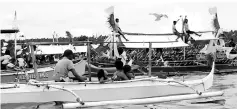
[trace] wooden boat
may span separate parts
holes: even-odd
[[[29,84],[1,84],[1,99],[2,99],[1,103],[23,103],[38,102],[36,103],[44,102],[61,101],[73,103],[74,102],[80,102],[82,106],[83,103],[92,102],[98,102],[120,100],[128,100],[149,98],[156,97],[162,97],[178,95],[196,94],[200,95],[204,92],[208,90],[213,84],[213,80],[215,65],[213,62],[212,69],[208,75],[202,79],[197,80],[185,81],[176,81],[172,79],[160,79],[156,77],[148,77],[138,78],[133,80],[123,81],[118,81],[110,82],[103,84],[96,82],[57,82],[47,81],[41,82],[34,80],[30,80]]]
[[[161,102],[175,100],[190,99],[204,97],[218,96],[223,95],[223,92],[211,93],[206,93],[210,87],[212,87],[213,83],[215,68],[215,62],[213,62],[211,71],[207,76],[201,79],[196,80],[184,81],[178,81],[171,79],[160,79],[157,77],[149,77],[137,78],[133,80],[121,81],[113,81],[102,84],[98,82],[64,82],[42,81],[30,80],[27,84],[13,83],[1,83],[1,104],[10,103],[37,103],[57,101],[64,101],[63,108],[70,108],[83,107],[103,105],[112,104],[123,104],[130,103],[132,104]],[[185,43],[179,43],[175,44],[169,46],[171,47],[176,46],[185,46]],[[151,44],[149,41],[149,47],[151,53]],[[144,47],[147,48],[148,44],[144,44]],[[149,60],[151,60],[151,55],[149,55]],[[134,44],[130,44],[130,47],[135,45]],[[151,62],[149,62],[150,67],[151,69]]]

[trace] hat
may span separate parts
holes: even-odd
[[[66,51],[65,49],[63,56],[67,56],[66,57],[70,55],[73,55],[74,56],[73,52],[71,51],[73,50],[68,49]]]

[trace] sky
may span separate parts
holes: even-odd
[[[237,30],[236,22],[237,16],[236,12],[237,8],[237,1],[227,1],[229,0],[215,1],[195,0],[191,2],[190,1],[154,0],[143,0],[139,1],[131,0],[119,0],[121,1],[113,0],[108,1],[104,0],[99,2],[94,0],[82,1],[66,0],[61,0],[57,1],[53,0],[42,0],[40,1],[36,0],[31,1],[27,0],[23,1],[13,1],[15,0],[2,1],[0,0],[0,29],[7,29],[12,28],[13,24],[14,16],[14,12],[17,11],[17,19],[16,23],[22,34],[24,34],[26,38],[51,38],[54,31],[61,37],[65,37],[65,31],[70,31],[73,36],[88,35],[86,36],[99,35],[106,35],[111,33],[109,28],[109,26],[106,22],[108,15],[104,10],[111,6],[114,6],[115,13],[115,17],[120,19],[120,26],[122,30],[128,32],[151,33],[172,33],[172,21],[178,19],[180,15],[188,15],[190,29],[196,31],[201,31],[210,30],[210,22],[212,17],[207,10],[212,7],[217,7],[218,18],[221,28],[228,31],[231,30]],[[168,18],[163,18],[159,21],[155,21],[155,17],[148,14],[150,13],[168,14]],[[1,38],[9,36],[1,34]]]

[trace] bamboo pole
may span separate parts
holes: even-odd
[[[151,71],[152,67],[151,69],[152,65],[151,63],[152,59],[151,60],[152,53],[152,49],[151,51],[152,47],[152,43],[150,41],[149,44],[149,72],[148,76],[151,77]]]
[[[55,42],[54,38],[55,34],[55,30],[52,36],[53,36],[53,42]]]
[[[183,47],[183,53],[184,59],[185,61],[186,53],[186,47]],[[184,43],[185,41],[185,34],[184,36]]]
[[[184,22],[183,18],[181,18],[182,22],[182,26],[183,38],[184,43],[185,41],[185,37],[184,26]],[[186,56],[184,55],[186,55],[185,50],[186,52],[185,47],[183,47],[183,53],[184,59],[183,59],[184,61]],[[186,20],[186,17],[185,18]]]
[[[27,44],[32,45],[41,45],[56,44],[69,44],[69,42],[32,42]],[[153,41],[155,42],[151,42],[151,43],[166,43],[177,42],[175,41]],[[75,41],[72,43],[83,43],[81,44],[85,43],[89,43],[88,42],[92,43],[92,41]],[[117,41],[113,42],[106,42],[102,41],[100,42],[96,42],[99,43],[121,43],[119,42],[115,42]],[[150,43],[150,42],[123,42],[124,43]]]
[[[31,42],[27,44],[32,45],[42,45],[55,44],[71,44],[68,42]],[[83,43],[81,44],[86,43],[89,41],[76,41],[72,43]]]
[[[89,80],[90,82],[91,80],[91,74],[90,61],[91,59],[90,54],[91,56],[90,50],[90,46],[89,37],[88,37],[87,50],[87,56],[88,66]]]
[[[17,58],[16,60],[17,53],[16,51],[17,43],[17,38],[16,40],[17,36],[17,33],[13,34],[15,35],[14,38],[15,36],[14,41],[14,47],[15,45],[14,50],[15,56],[14,54],[15,62],[14,62],[16,66],[17,62]]]
[[[35,59],[34,49],[33,45],[29,46],[31,47],[31,53],[32,61],[34,69],[34,72],[36,76],[36,80],[39,80],[39,76],[37,70],[36,57]]]

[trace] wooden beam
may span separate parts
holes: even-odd
[[[19,31],[18,29],[4,29],[3,31],[2,29],[0,33],[3,34],[16,33],[20,32]]]

